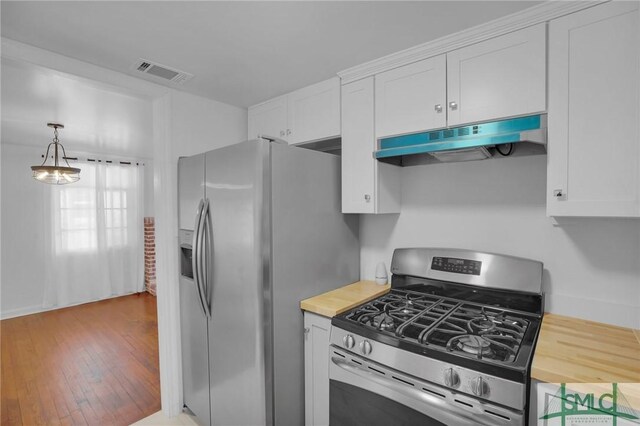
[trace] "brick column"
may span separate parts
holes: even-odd
[[[154,295],[156,294],[156,283],[155,260],[155,223],[153,217],[144,217],[144,251],[145,273],[145,290]]]

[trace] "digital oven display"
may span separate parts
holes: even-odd
[[[481,270],[482,262],[473,260],[445,257],[433,257],[431,267],[432,270],[444,271],[447,272],[471,275],[481,275]]]

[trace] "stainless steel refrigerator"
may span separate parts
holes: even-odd
[[[357,280],[359,275],[358,217],[340,214],[340,157],[260,139],[233,145],[179,160],[179,238],[181,258],[180,296],[184,403],[204,425],[304,425],[304,366],[303,351],[304,331],[300,300]]]

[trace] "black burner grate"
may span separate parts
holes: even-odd
[[[529,324],[528,320],[517,314],[498,308],[463,302],[456,299],[406,290],[392,289],[389,293],[357,308],[346,315],[346,319],[361,324],[370,329],[421,345],[459,354],[468,357],[496,361],[502,363],[510,363],[514,361]]]
[[[439,324],[428,331],[423,337],[421,342],[430,345],[438,346],[447,350],[456,352],[466,356],[476,357],[480,359],[490,359],[502,362],[509,363],[514,361],[529,324],[527,320],[500,309],[466,304],[461,304],[447,317]]]

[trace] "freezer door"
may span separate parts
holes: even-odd
[[[207,320],[200,305],[195,284],[193,280],[186,277],[180,277],[180,301],[183,385],[184,395],[184,404],[195,414],[202,425],[210,425],[210,400],[208,375],[209,369],[207,335]]]
[[[190,230],[194,230],[195,217],[198,205],[204,195],[205,154],[201,154],[193,156],[180,158],[178,162],[178,169],[179,229]]]
[[[268,179],[269,143],[265,141],[248,141],[206,153],[206,197],[209,202],[209,222],[211,227],[207,273],[207,293],[211,309],[209,328],[210,382],[212,425],[263,425],[269,423],[268,419],[265,386],[265,327],[270,328],[270,321],[266,316],[264,292],[269,292],[269,246],[265,223],[269,214]]]

